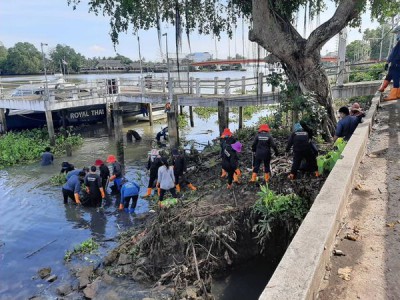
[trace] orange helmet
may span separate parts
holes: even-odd
[[[100,159],[98,159],[96,160],[94,165],[96,166],[100,166],[105,163]]]
[[[270,130],[270,129],[268,124],[262,124],[261,126],[260,124],[259,131],[259,132],[266,131],[264,132],[269,132]]]
[[[106,161],[109,163],[113,163],[116,162],[116,157],[113,155],[109,155]]]
[[[225,128],[221,136],[223,138],[227,136],[231,137],[232,135],[232,133],[229,128]]]

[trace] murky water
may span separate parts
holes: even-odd
[[[104,127],[97,126],[84,129],[85,142],[82,147],[74,151],[72,157],[57,157],[53,166],[43,167],[36,163],[8,168],[0,171],[0,209],[1,213],[0,224],[0,299],[25,299],[37,294],[46,295],[50,298],[55,298],[54,289],[69,278],[68,268],[63,261],[66,250],[71,250],[77,245],[91,237],[102,245],[97,258],[100,262],[100,255],[113,247],[113,242],[106,241],[116,236],[119,232],[140,222],[138,216],[148,211],[148,201],[139,198],[136,214],[132,216],[118,211],[115,206],[115,199],[109,198],[109,206],[101,213],[95,209],[63,204],[60,186],[50,186],[48,181],[51,176],[59,173],[61,161],[68,161],[79,167],[91,165],[98,158],[105,160],[107,155],[116,152],[114,140],[108,138]],[[140,141],[126,144],[125,152],[126,176],[139,182],[142,188],[140,193],[144,194],[147,184],[145,168],[148,152],[158,131],[166,125],[166,119],[159,121],[151,128],[147,123],[128,120],[124,120],[124,131],[134,129],[144,138]],[[201,119],[195,115],[193,128],[188,127],[182,130],[182,136],[189,140],[194,139],[203,145],[219,136],[216,113],[207,120]],[[53,285],[37,278],[37,271],[44,267],[51,267],[52,273],[59,277]],[[132,297],[143,286],[134,286],[129,282],[129,294],[124,288],[124,297]],[[245,122],[247,126],[255,123],[259,116],[267,115],[266,109],[253,115],[252,119]],[[226,287],[219,285],[217,295],[229,294],[229,283]],[[263,272],[261,287],[267,282],[270,274]],[[233,130],[237,129],[237,124],[232,123],[230,127]],[[234,274],[229,278],[235,278]]]

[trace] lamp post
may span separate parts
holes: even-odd
[[[45,90],[46,100],[48,100],[49,99],[48,88],[47,74],[45,58],[43,48],[43,46],[48,46],[48,44],[46,43],[41,43],[41,48],[43,63],[44,68],[45,82]]]
[[[172,100],[172,85],[170,73],[170,68],[168,52],[168,42],[167,33],[165,33],[161,35],[166,37],[166,54],[167,64],[167,68],[168,90],[168,99],[170,103]]]

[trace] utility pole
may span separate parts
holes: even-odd
[[[382,49],[383,45],[384,33],[384,26],[382,25],[381,35],[380,50],[379,57],[379,61],[383,60],[382,59]]]
[[[47,77],[47,71],[46,66],[45,57],[43,49],[43,46],[48,46],[48,44],[46,43],[41,43],[41,48],[43,63],[45,79],[45,90],[46,100],[50,99],[49,98],[48,84]]]

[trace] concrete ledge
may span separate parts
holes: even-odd
[[[288,248],[269,282],[259,298],[263,300],[272,300],[283,299],[292,300],[315,299],[319,289],[320,284],[325,272],[325,268],[333,249],[335,237],[338,230],[347,199],[352,189],[354,177],[360,161],[364,155],[369,135],[380,100],[380,94],[376,93],[364,122],[359,125],[342,153],[343,158],[338,161],[328,177],[310,210]]]

